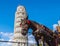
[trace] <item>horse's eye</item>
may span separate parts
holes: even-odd
[[[21,29],[24,31],[26,31],[26,29]]]

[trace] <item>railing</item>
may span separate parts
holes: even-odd
[[[0,46],[35,46],[37,44],[33,43],[29,43],[28,41],[28,37],[27,40],[26,42],[20,42],[10,41],[4,41],[5,40],[6,40],[6,39],[3,38],[1,36],[3,35],[0,35]],[[30,31],[28,35],[32,34],[31,33]],[[2,38],[4,40],[2,42]],[[7,39],[8,40],[9,40],[8,37]],[[34,41],[33,40],[33,42],[34,42]]]
[[[0,46],[36,46],[38,45],[31,43],[33,44],[31,44],[27,42],[20,42],[8,41],[1,41],[0,39]]]
[[[0,41],[0,46],[27,46],[27,43],[25,42],[20,42],[8,41]]]

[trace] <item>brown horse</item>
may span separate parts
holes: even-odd
[[[43,38],[43,42],[45,42],[50,46],[56,46],[54,40],[53,34],[52,30],[51,30],[45,26],[37,23],[38,22],[27,20],[26,19],[23,25],[22,23],[23,27],[22,25],[23,28],[21,32],[24,36],[25,35],[28,33],[28,29],[30,28],[34,31],[32,33],[34,36],[38,46],[39,46],[39,41],[41,38],[42,35],[44,39]]]

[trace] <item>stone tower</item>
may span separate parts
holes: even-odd
[[[16,11],[15,16],[14,29],[14,35],[13,40],[16,42],[23,42],[18,45],[21,46],[27,46],[27,36],[28,35],[24,36],[21,34],[22,28],[21,26],[20,28],[20,23],[22,23],[22,20],[20,19],[23,19],[27,17],[27,16],[24,6],[18,6]],[[13,46],[17,46],[17,44],[13,44]],[[25,44],[24,45],[24,43],[25,43]]]

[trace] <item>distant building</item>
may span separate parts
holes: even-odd
[[[60,32],[60,21],[59,19],[58,24],[54,24],[53,27],[54,32],[57,31],[55,32]]]
[[[58,46],[60,46],[60,21],[59,19],[58,24],[55,24],[55,30],[56,28],[55,32],[58,36]]]
[[[59,32],[60,35],[60,21],[58,21],[57,31]]]

